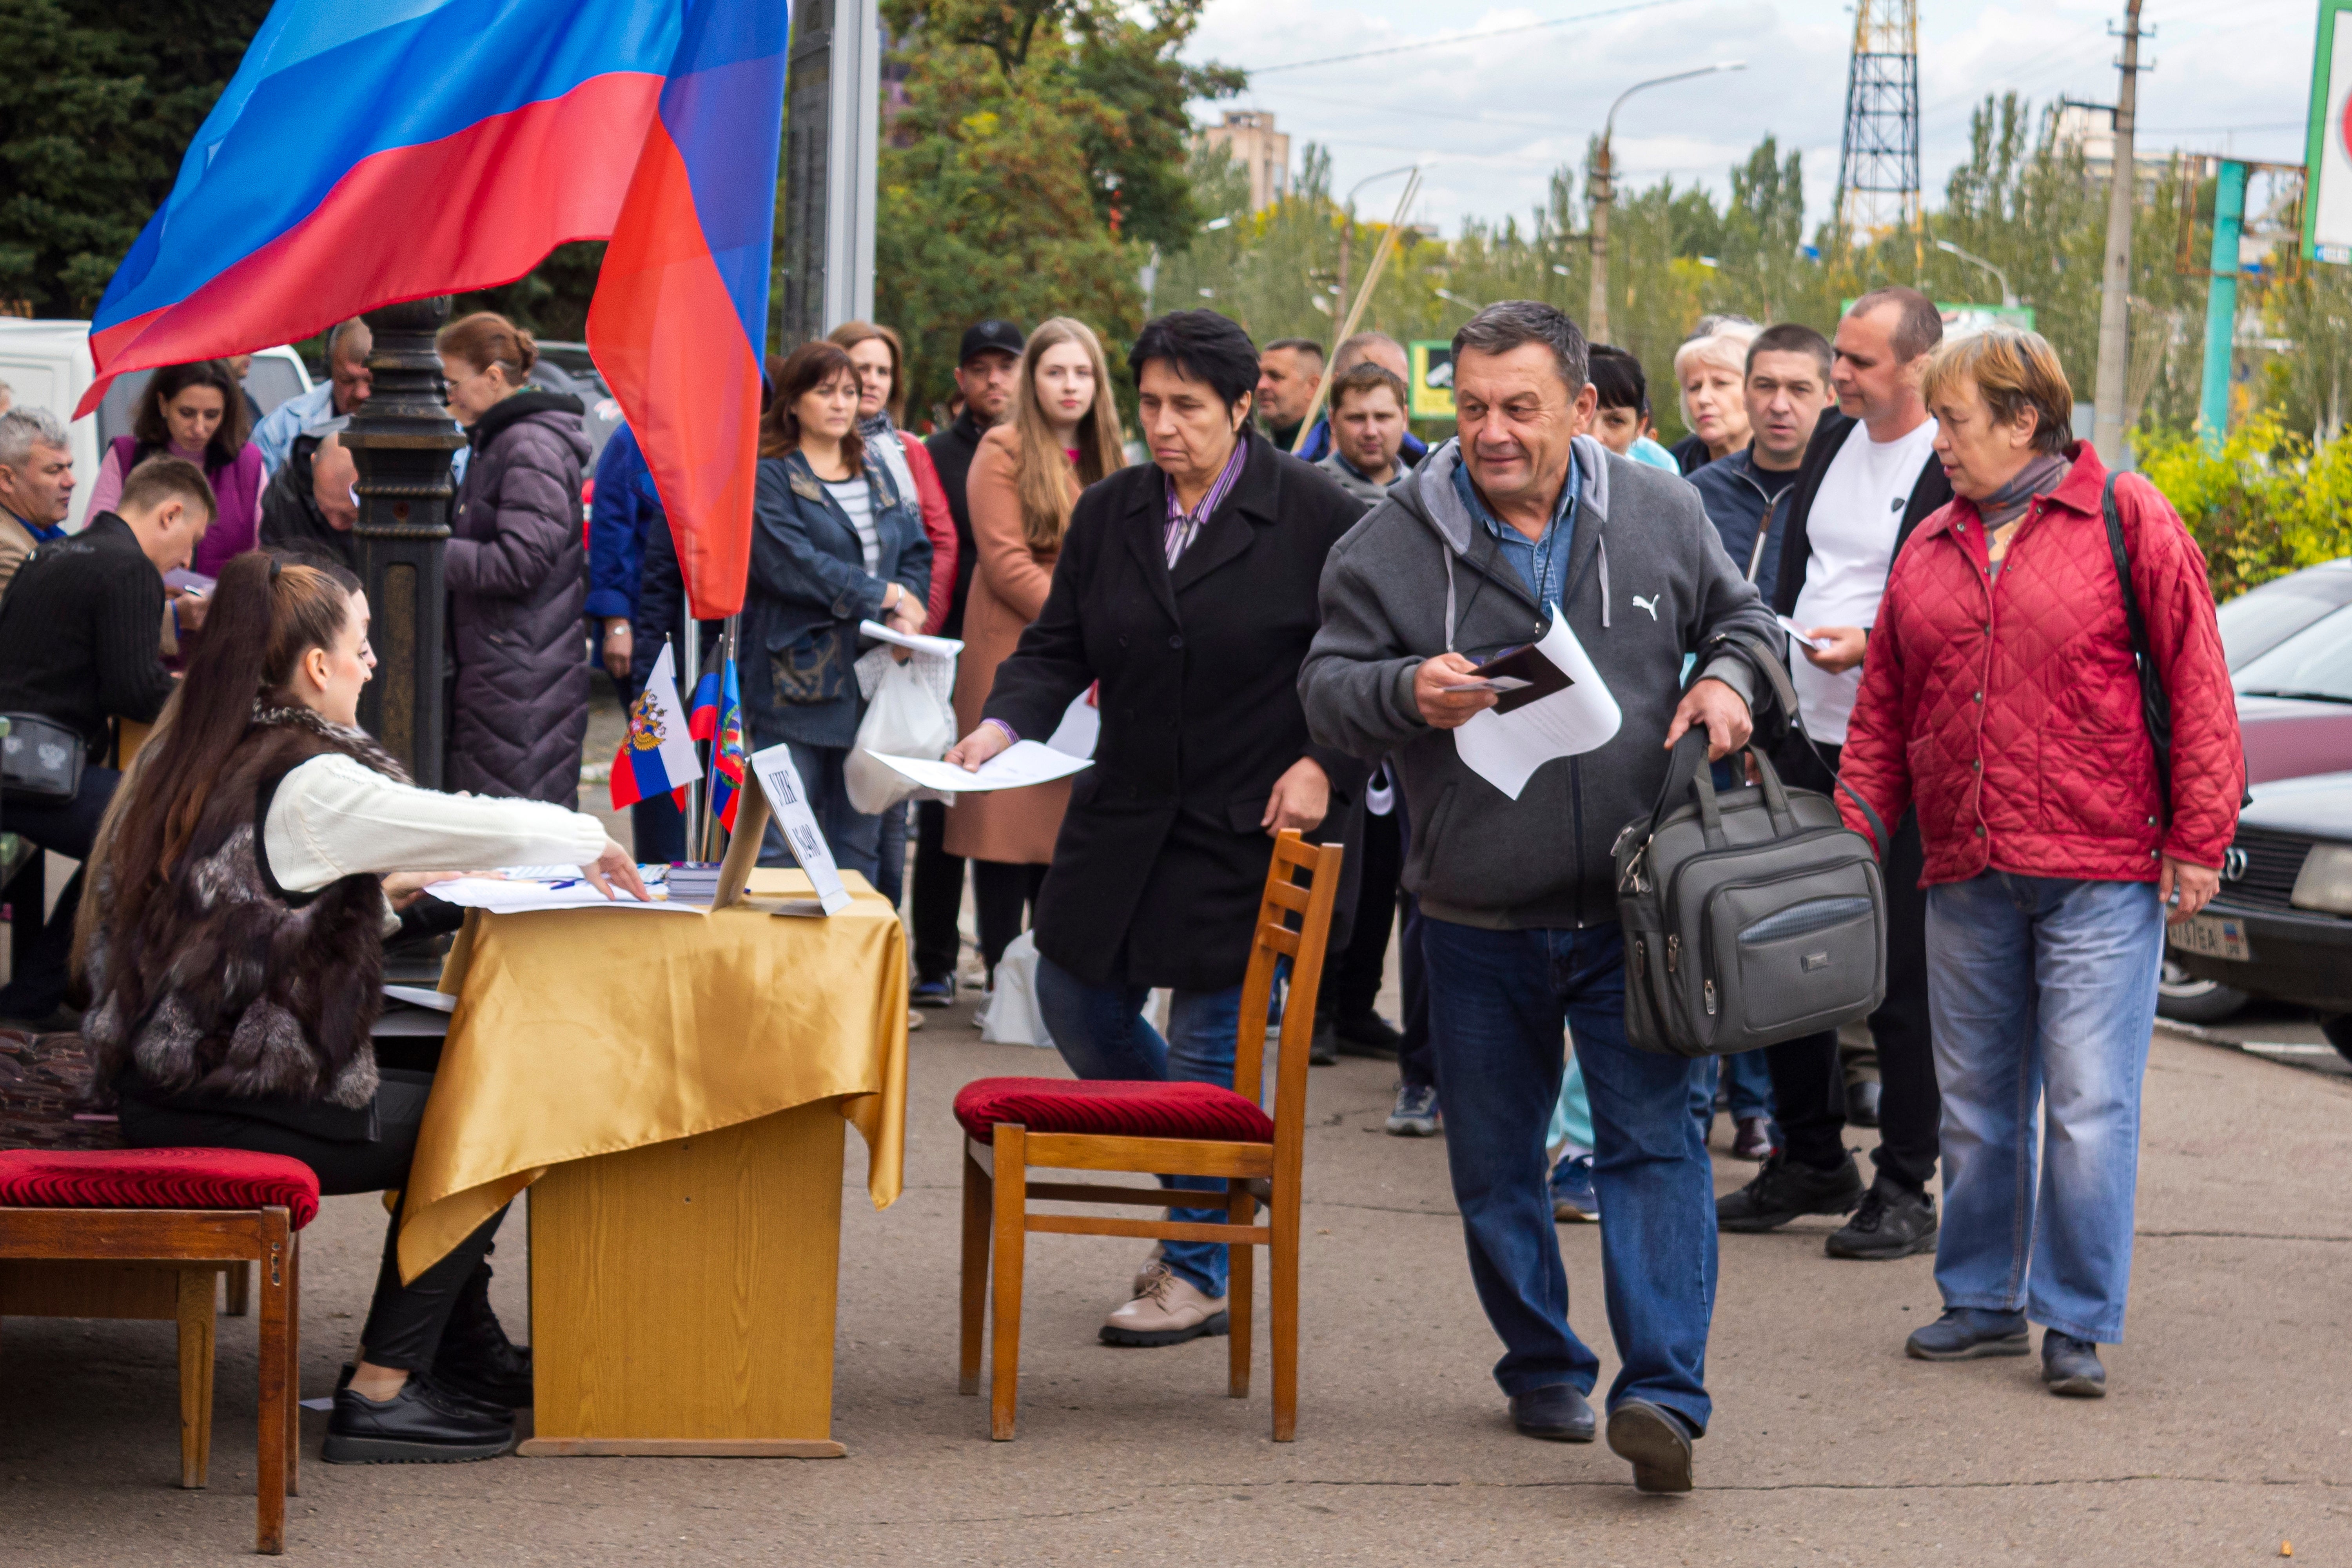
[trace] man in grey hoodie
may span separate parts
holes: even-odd
[[[1610,1397],[1609,1439],[1644,1491],[1688,1489],[1692,1446],[1711,1415],[1702,1374],[1717,1260],[1711,1168],[1689,1101],[1695,1064],[1633,1049],[1625,1037],[1623,960],[1612,875],[1612,845],[1622,826],[1653,807],[1675,739],[1696,724],[1718,758],[1748,740],[1757,680],[1726,634],[1780,648],[1775,620],[1727,554],[1688,483],[1610,453],[1583,431],[1595,405],[1581,331],[1551,306],[1510,300],[1480,311],[1454,339],[1458,432],[1333,548],[1320,580],[1321,626],[1299,675],[1313,736],[1362,758],[1391,753],[1415,825],[1403,881],[1422,900],[1439,1093],[1446,1110],[1450,1168],[1480,1301],[1507,1349],[1495,1372],[1519,1431],[1537,1437],[1591,1442],[1597,1357],[1567,1325],[1568,1289],[1546,1187],[1545,1132],[1563,1077],[1562,1024],[1570,1025],[1592,1101],[1607,1314],[1622,1365]],[[1544,636],[1557,605],[1623,714],[1618,733],[1597,750],[1545,763],[1513,797],[1464,763],[1451,732],[1497,699],[1469,685],[1475,663]],[[1696,678],[1685,690],[1681,677],[1686,655],[1696,655]]]

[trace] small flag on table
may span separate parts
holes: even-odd
[[[730,657],[724,661],[713,709],[715,731],[697,731],[715,738],[712,769],[711,809],[722,827],[731,834],[735,826],[738,797],[743,784],[746,762],[736,661]],[[713,678],[706,677],[704,686]]]
[[[688,717],[677,689],[670,646],[665,642],[644,691],[628,710],[628,728],[611,772],[611,803],[614,810],[682,788],[701,777],[701,769],[689,731]]]

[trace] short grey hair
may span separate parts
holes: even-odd
[[[326,360],[331,366],[339,356],[356,362],[363,362],[372,348],[373,342],[372,330],[362,318],[355,317],[335,325],[328,334]],[[352,353],[343,353],[346,341],[355,332],[365,338],[368,345]]]
[[[47,408],[36,406],[16,406],[0,415],[0,466],[20,470],[26,466],[36,447],[48,447],[62,450],[69,449],[67,427]]]
[[[1589,382],[1588,343],[1583,331],[1570,317],[1553,306],[1534,300],[1506,300],[1483,308],[1454,335],[1451,348],[1456,363],[1466,349],[1487,354],[1503,354],[1532,342],[1543,343],[1552,351],[1556,370],[1574,397]]]

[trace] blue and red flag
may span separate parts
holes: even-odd
[[[566,240],[610,239],[587,327],[592,351],[642,445],[675,532],[694,616],[712,619],[740,609],[747,574],[789,0],[278,0],[184,157],[176,184],[108,287],[91,324],[97,377],[76,414],[93,409],[116,374],[305,339],[344,319],[394,302],[511,282]]]
[[[695,729],[698,737],[714,739],[710,791],[711,813],[724,829],[731,834],[735,826],[737,802],[745,776],[746,757],[736,661],[730,657],[725,659],[721,672],[704,677],[698,687],[693,725],[701,723],[705,710],[700,705],[702,689],[713,688],[710,730]]]

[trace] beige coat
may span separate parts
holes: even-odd
[[[37,542],[13,515],[0,511],[0,594],[4,594],[18,568],[36,547]]]
[[[967,501],[977,560],[967,603],[954,699],[959,735],[977,727],[999,665],[1013,653],[1022,632],[1045,606],[1057,552],[1039,555],[1025,542],[1016,481],[1016,435],[1010,425],[991,429],[977,447],[967,479]],[[1010,864],[1049,864],[1069,796],[1070,782],[1064,780],[1010,791],[964,795],[947,811],[944,847],[950,855]],[[1044,734],[1023,738],[1045,741]]]

